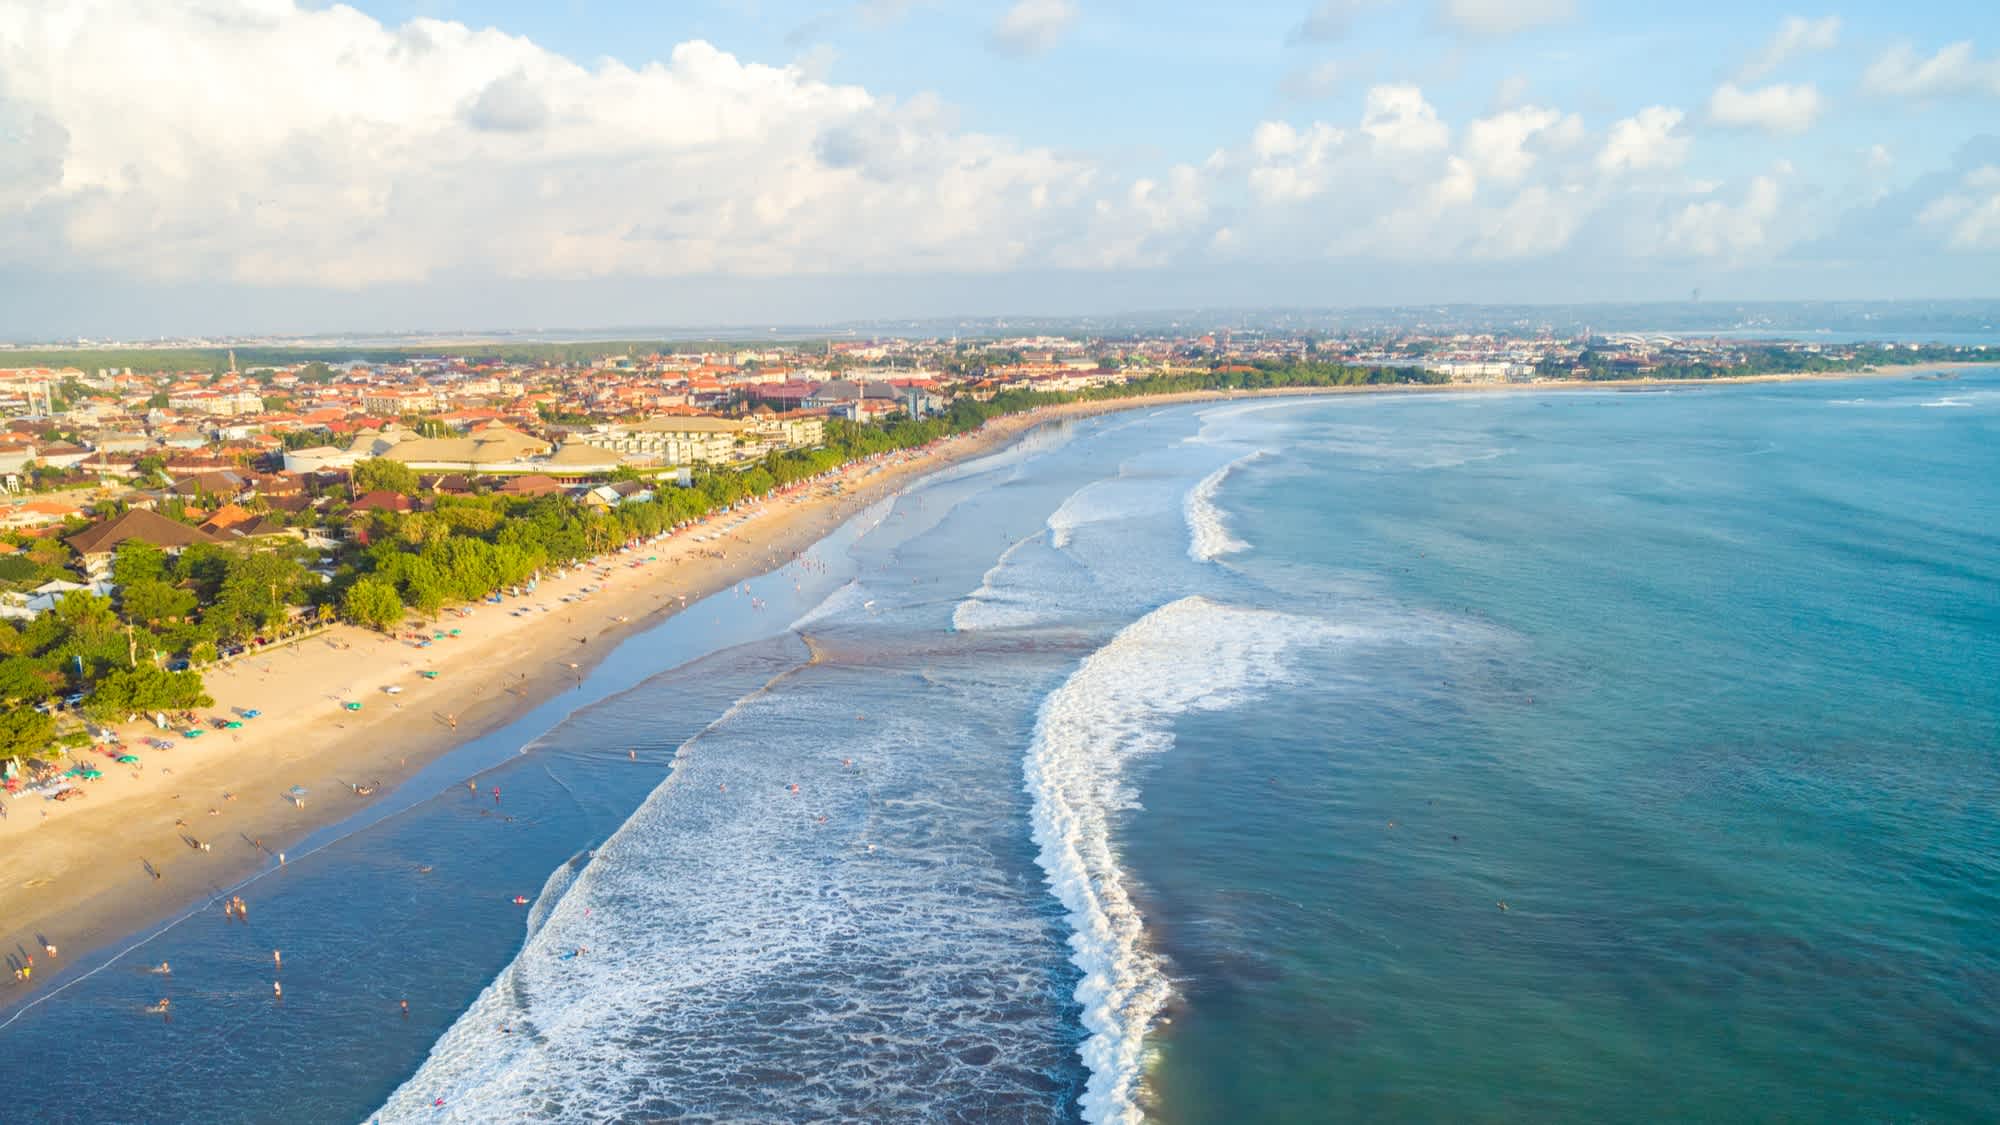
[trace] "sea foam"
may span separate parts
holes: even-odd
[[[1130,758],[1171,747],[1173,719],[1185,713],[1236,707],[1288,676],[1287,657],[1294,649],[1339,638],[1346,633],[1316,621],[1273,612],[1228,606],[1197,596],[1169,603],[1123,629],[1044,701],[1024,766],[1025,784],[1032,801],[1032,835],[1048,887],[1068,913],[1072,962],[1084,974],[1075,991],[1087,1037],[1078,1050],[1090,1074],[1081,1105],[1086,1121],[1130,1123],[1143,1118],[1139,1097],[1145,1069],[1145,1035],[1171,994],[1159,958],[1147,948],[1142,917],[1133,902],[1112,837],[1115,817],[1137,804],[1123,773]]]
[[[1232,535],[1228,529],[1225,515],[1216,502],[1216,497],[1223,483],[1239,468],[1264,456],[1264,451],[1259,450],[1233,460],[1202,479],[1186,496],[1184,510],[1190,534],[1189,556],[1199,562],[1213,561],[1223,555],[1247,549],[1248,544]]]

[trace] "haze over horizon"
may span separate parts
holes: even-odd
[[[1964,298],[1993,296],[2000,246],[2000,22],[1985,5],[1689,4],[1666,20],[1569,0],[1289,0],[1240,4],[1222,18],[1193,5],[1024,0],[957,7],[911,0],[651,6],[366,0],[351,6],[275,0],[85,0],[60,6],[0,0],[0,129],[9,139],[0,205],[0,337],[31,338],[677,324],[780,325],[901,317],[1100,315],[1159,308],[1627,301]]]

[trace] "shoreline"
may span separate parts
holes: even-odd
[[[451,750],[511,724],[582,680],[622,641],[712,594],[782,565],[865,508],[926,475],[1004,448],[1042,425],[1101,414],[1198,402],[1346,394],[1554,391],[1899,377],[1950,366],[1927,364],[1867,371],[1673,380],[1499,384],[1381,385],[1196,392],[1075,402],[997,418],[975,432],[848,466],[824,482],[704,521],[664,541],[613,554],[545,580],[532,595],[441,616],[434,631],[462,630],[426,648],[345,625],[240,658],[205,677],[216,704],[203,717],[254,707],[265,713],[237,731],[208,730],[199,741],[130,724],[118,730],[143,761],[140,771],[105,764],[107,775],[81,803],[11,800],[0,830],[5,876],[0,888],[0,948],[35,952],[35,977],[26,984],[0,977],[0,1011],[42,997],[115,941],[145,937],[267,869],[300,841],[362,812]],[[346,783],[376,783],[376,797],[361,798],[343,790]],[[309,789],[304,808],[295,808],[285,794],[292,784]],[[64,951],[53,963],[42,954],[44,936]],[[165,735],[176,745],[156,751],[142,740]],[[582,602],[563,601],[600,582],[605,585]],[[697,543],[723,527],[726,540]]]

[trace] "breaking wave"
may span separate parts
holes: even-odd
[[[1222,484],[1239,468],[1266,455],[1260,450],[1238,458],[1205,477],[1187,494],[1184,509],[1190,533],[1189,556],[1199,562],[1212,561],[1223,555],[1246,549],[1250,545],[1229,533],[1225,515],[1215,501]]]
[[[961,632],[1014,627],[1037,623],[1046,616],[1033,605],[1003,591],[999,585],[1003,572],[1020,550],[1043,537],[1044,531],[1038,531],[1011,544],[984,574],[981,585],[955,607],[952,616],[952,629]]]
[[[1068,915],[1072,963],[1084,974],[1075,991],[1087,1037],[1078,1050],[1089,1072],[1081,1107],[1087,1121],[1129,1123],[1142,1119],[1140,1096],[1146,1066],[1145,1035],[1172,991],[1160,961],[1146,945],[1142,917],[1134,904],[1111,836],[1116,816],[1136,806],[1136,794],[1123,777],[1129,759],[1170,748],[1175,716],[1238,706],[1289,676],[1286,657],[1294,649],[1346,635],[1317,621],[1273,612],[1228,606],[1197,596],[1169,603],[1128,626],[1086,660],[1042,705],[1024,767],[1026,789],[1032,799],[1032,835],[1046,882]]]

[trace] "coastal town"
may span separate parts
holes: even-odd
[[[434,615],[444,604],[474,600],[581,553],[575,544],[505,538],[495,528],[530,509],[588,523],[598,546],[675,526],[855,457],[960,431],[1007,407],[1081,397],[1234,387],[1393,382],[1476,385],[1818,371],[1898,360],[1895,349],[1631,334],[1566,338],[1490,335],[1317,337],[1310,334],[1220,330],[1191,335],[842,340],[750,347],[609,344],[493,346],[339,360],[335,352],[229,346],[74,350],[72,364],[0,366],[0,609],[12,639],[0,664],[0,694],[23,716],[0,732],[0,761],[39,748],[62,724],[48,720],[108,690],[100,711],[122,699],[112,674],[197,669],[274,636],[337,618],[387,628],[404,607]],[[46,618],[104,615],[117,634],[87,653]],[[456,561],[416,566],[449,545]]]
[[[253,345],[74,351],[75,363],[0,367],[0,819],[23,919],[112,911],[152,893],[167,868],[156,847],[126,876],[82,875],[93,853],[49,829],[84,812],[83,838],[146,827],[233,871],[283,858],[282,843],[328,813],[304,814],[306,794],[334,784],[366,799],[437,750],[579,677],[590,638],[608,639],[780,564],[900,481],[1053,416],[1113,408],[1118,401],[1315,390],[1496,388],[1532,384],[1782,375],[1964,357],[1952,349],[1761,343],[1645,336],[1521,339],[1491,336],[1346,339],[1220,331],[1177,337],[833,341],[751,348],[613,344],[497,346],[349,358]],[[235,811],[230,804],[244,788],[284,793],[284,810]],[[210,859],[214,830],[228,824],[255,847]],[[210,832],[193,831],[185,810],[209,801]],[[521,668],[504,692],[481,679],[496,667]],[[177,792],[199,776],[220,796]],[[205,752],[201,739],[224,740],[234,753]]]

